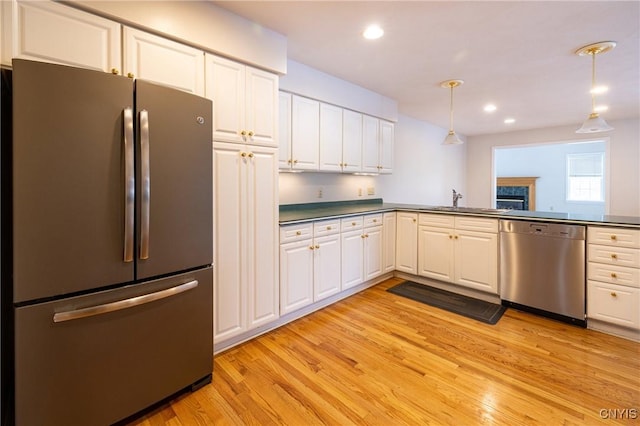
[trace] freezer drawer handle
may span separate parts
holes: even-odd
[[[123,112],[124,140],[124,158],[125,164],[124,171],[125,175],[124,184],[124,257],[124,262],[133,262],[134,240],[134,213],[135,191],[134,157],[133,112],[131,107],[126,107]]]
[[[53,317],[54,323],[63,322],[103,314],[133,307],[148,303],[169,297],[188,291],[198,286],[198,280],[192,280],[192,281],[170,288],[156,292],[134,297],[127,299],[100,305],[70,311],[55,313]]]
[[[148,113],[145,109],[140,112],[140,142],[141,164],[141,178],[142,186],[140,220],[141,224],[140,239],[140,259],[148,259],[149,257],[150,201],[150,174],[149,151],[149,128]]]

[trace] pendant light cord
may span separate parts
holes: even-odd
[[[453,95],[454,83],[450,83],[450,132],[453,132]]]
[[[598,52],[598,50],[593,50],[592,54],[591,52],[592,58],[592,77],[591,96],[592,106],[591,113],[595,113],[595,99],[596,77],[596,56]]]

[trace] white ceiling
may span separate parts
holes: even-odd
[[[608,120],[640,116],[640,2],[636,1],[322,1],[213,1],[217,5],[287,36],[289,58],[356,84],[396,100],[401,114],[424,120],[445,128],[449,128],[449,90],[440,87],[440,81],[460,78],[466,83],[454,91],[454,128],[458,134],[473,135],[572,124],[578,127],[590,111],[591,58],[578,56],[573,52],[582,46],[601,41],[617,41],[616,49],[597,57],[597,81],[609,86],[609,92],[598,96],[597,102],[609,105],[609,111],[600,114]],[[366,25],[375,22],[385,29],[384,37],[376,41],[363,40],[361,33]],[[483,105],[494,102],[498,109],[490,114],[483,112]],[[502,121],[507,117],[516,118],[515,124],[505,125]]]

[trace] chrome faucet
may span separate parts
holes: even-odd
[[[452,190],[453,194],[452,198],[453,202],[453,207],[456,208],[458,207],[458,200],[463,197],[463,195],[459,193],[457,193],[455,189]]]

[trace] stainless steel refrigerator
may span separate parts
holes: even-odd
[[[3,69],[2,150],[2,399],[11,403],[2,420],[20,425],[67,425],[112,424],[182,390],[195,387],[211,381],[213,349],[212,334],[212,101],[171,88],[101,72],[15,59],[11,71]]]

